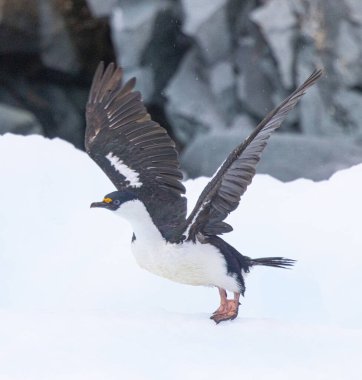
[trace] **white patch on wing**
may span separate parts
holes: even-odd
[[[111,152],[106,156],[106,157],[110,163],[116,170],[117,171],[126,178],[126,180],[130,182],[130,186],[132,186],[138,188],[142,186],[143,184],[139,179],[139,173],[125,165],[123,161]]]
[[[213,180],[218,174],[221,168],[224,164],[226,162],[227,158],[226,158],[217,169],[213,175],[210,179],[210,180],[209,182]]]
[[[202,204],[199,209],[195,215],[193,219],[188,225],[186,228],[186,229],[182,234],[189,238],[189,233],[192,226],[201,212],[210,202],[210,200],[205,203]],[[218,174],[221,168],[224,164],[226,162],[226,158],[218,168],[214,174],[210,179],[208,183],[209,184]]]
[[[203,210],[210,202],[210,201],[205,202],[207,203],[202,204],[197,212],[190,223],[189,224],[186,229],[183,233],[188,239],[189,237],[189,233],[190,229],[198,217],[199,215]]]

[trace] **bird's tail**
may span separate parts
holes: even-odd
[[[267,258],[250,259],[250,266],[255,266],[259,265],[264,266],[282,268],[287,269],[291,267],[295,264],[296,261],[292,259],[282,258],[284,257],[265,257]]]

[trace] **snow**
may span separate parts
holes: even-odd
[[[48,140],[39,136],[26,137],[6,135],[0,138],[0,380],[21,380],[206,379],[233,378],[254,379],[359,379],[362,372],[362,307],[360,292],[362,288],[361,197],[362,165],[338,172],[330,180],[316,183],[305,179],[284,183],[265,175],[257,175],[240,204],[229,220],[235,230],[224,238],[250,257],[283,256],[299,260],[294,270],[255,268],[246,279],[247,290],[237,320],[216,326],[208,317],[219,303],[216,289],[180,285],[154,276],[138,267],[130,252],[131,230],[128,224],[105,210],[90,209],[89,205],[114,189],[104,174],[85,154],[60,139]],[[202,178],[186,182],[189,198],[194,202],[208,179]]]

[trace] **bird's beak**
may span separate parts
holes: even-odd
[[[109,204],[105,202],[95,202],[91,203],[90,207],[93,208],[100,207],[104,208],[108,208],[109,206]]]

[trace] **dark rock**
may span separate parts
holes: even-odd
[[[303,134],[310,135],[336,135],[341,134],[342,130],[340,126],[334,118],[336,111],[334,106],[327,103],[321,92],[322,90],[316,86],[308,90],[308,95],[301,100],[299,109],[300,111],[300,127]]]
[[[190,45],[189,39],[182,34],[181,27],[182,16],[178,4],[162,0],[145,0],[136,2],[122,0],[119,7],[114,9],[111,21],[112,36],[115,47],[118,62],[128,73],[139,72],[142,77],[137,83],[148,92],[144,96],[145,100],[162,106],[165,100],[163,91],[170,79],[174,74],[186,50]],[[140,83],[144,78],[148,83]]]
[[[334,71],[336,67],[334,60],[330,61],[318,56],[314,45],[308,44],[299,53],[297,69],[298,81],[300,83],[305,79],[316,66],[322,66],[318,61],[322,60],[328,64],[325,75],[315,86],[308,91],[308,95],[301,100],[300,109],[300,123],[301,131],[306,134],[318,135],[343,136],[343,134],[357,136],[361,134],[361,129],[360,122],[362,115],[360,111],[361,107],[362,97],[360,91],[351,89],[344,86],[341,82],[341,76]]]
[[[55,0],[57,12],[63,18],[67,33],[69,35],[72,45],[75,49],[77,54],[77,60],[80,62],[81,70],[77,78],[88,77],[91,79],[100,60],[107,62],[115,62],[115,57],[110,34],[109,19],[105,17],[95,18],[88,6],[87,0]]]
[[[252,1],[246,1],[242,2],[238,0],[229,0],[228,7],[228,18],[230,26],[231,39],[233,48],[236,46],[240,38],[247,36],[251,33],[252,27],[254,23],[251,19],[251,14],[254,10],[256,6],[256,2]]]
[[[38,117],[46,128],[46,135],[49,137],[59,137],[71,142],[78,147],[83,147],[84,131],[84,117],[83,112],[80,114],[69,93],[74,91],[70,88],[57,86],[50,84],[48,85],[43,84],[36,86],[37,94],[42,98],[43,106],[37,110]]]
[[[362,24],[358,22],[358,8],[355,1],[351,0],[340,1],[336,2],[332,0],[308,0],[303,2],[304,6],[300,11],[298,16],[301,21],[301,35],[309,44],[313,42],[316,56],[322,61],[332,83],[333,80],[338,87],[345,86],[360,86],[362,82],[361,77],[362,71],[361,66],[362,50],[361,46],[362,30]]]
[[[204,71],[199,59],[197,50],[194,49],[186,55],[181,64],[178,71],[169,83],[165,91],[166,96],[168,100],[166,104],[166,113],[177,139],[182,143],[187,143],[200,133],[205,133],[210,130],[225,129],[225,123],[222,118],[217,102],[210,89],[207,76]]]
[[[322,78],[320,82],[308,90],[308,96],[303,97],[300,102],[299,108],[300,116],[300,129],[303,134],[310,135],[324,135],[328,136],[339,135],[343,132],[339,123],[336,118],[336,109],[334,105],[334,85],[324,78]],[[301,83],[308,77],[314,68],[311,63],[303,65],[303,60],[300,60],[301,63],[298,67],[298,82]]]
[[[337,108],[340,119],[341,117],[340,123],[346,135],[353,135],[362,136],[362,96],[361,92],[357,91],[349,90],[342,90],[337,92],[334,98],[335,102],[335,107]]]
[[[358,0],[344,0],[348,10],[348,16],[351,21],[360,25],[362,25],[362,3]]]
[[[201,55],[208,65],[213,64],[219,60],[229,55],[231,48],[231,43],[230,32],[228,23],[227,10],[228,0],[182,0],[182,6],[185,13],[185,21],[183,27],[184,33],[193,37],[199,46]]]
[[[362,86],[362,19],[359,15],[362,10],[359,0],[336,1],[332,0],[272,0],[252,12],[251,18],[260,28],[277,61],[284,87],[291,88],[302,82],[316,67],[324,67],[326,75],[309,93],[301,102],[299,115],[296,119],[299,124],[299,129],[303,134],[322,135],[360,134],[360,130],[356,125],[359,115],[357,104],[359,100],[359,91]],[[264,98],[257,98],[248,104],[249,99],[243,75],[241,74],[238,87],[238,92],[241,100],[249,112],[254,112],[262,108],[265,103],[270,101],[276,88],[275,84],[271,85],[268,93]],[[251,55],[252,50],[243,54]]]
[[[117,60],[124,68],[128,69],[140,66],[142,56],[151,39],[155,20],[160,7],[160,1],[142,0],[140,1],[124,2],[122,6],[114,8],[111,20],[111,24],[112,38],[116,53]]]
[[[26,1],[22,0],[2,0],[0,6],[0,53],[3,54],[34,54],[39,52],[38,21],[38,17],[37,0],[30,0]]]
[[[115,61],[111,39],[114,44],[118,63],[124,67],[126,79],[136,75],[138,88],[148,106],[155,111],[154,117],[169,129],[181,147],[202,135],[243,132],[248,131],[283,99],[317,67],[324,67],[325,75],[308,93],[288,118],[281,132],[299,132],[306,136],[325,136],[362,138],[360,123],[362,95],[362,2],[358,0],[279,0],[257,1],[220,0],[90,0],[3,0],[1,4],[0,33],[0,102],[30,112],[42,126],[47,137],[62,136],[81,148],[84,130],[84,106],[91,77],[99,60]]]
[[[229,129],[233,131],[234,132],[239,132],[243,134],[247,131],[251,132],[254,127],[255,127],[255,123],[253,119],[251,118],[246,114],[238,114],[233,120],[229,127]]]
[[[263,7],[259,7],[251,13],[251,19],[261,28],[262,32],[272,51],[278,63],[283,83],[286,88],[292,87],[293,83],[293,77],[294,45],[298,22],[295,11],[296,3],[289,0],[274,0],[272,1],[268,1]]]
[[[87,0],[88,7],[89,7],[93,16],[97,18],[108,17],[111,15],[113,8],[115,8],[118,3],[118,0]]]
[[[223,114],[223,117],[227,124],[229,124],[235,116],[237,112],[237,102],[236,91],[235,76],[232,63],[225,60],[217,63],[209,69],[209,78],[210,88]]]
[[[329,76],[329,72],[325,68],[325,75],[320,79],[318,83],[308,90],[308,94],[301,99],[300,104],[298,108],[299,112],[299,124],[300,130],[303,134],[312,135],[337,135],[342,133],[341,127],[336,118],[336,110],[334,104],[334,95],[340,86],[337,81]],[[316,43],[315,39],[308,39],[298,51],[298,58],[296,66],[296,78],[297,84],[301,84],[311,73],[317,67],[324,67],[324,59],[321,55]]]
[[[155,89],[154,74],[152,65],[143,65],[143,58],[152,40],[157,16],[161,9],[161,5],[159,1],[145,1],[131,2],[123,1],[120,7],[116,7],[113,11],[111,22],[112,39],[114,44],[118,63],[124,68],[126,77],[137,76],[137,87],[142,93],[143,99],[147,102],[152,102]]]
[[[16,74],[8,73],[3,78],[0,74],[0,81],[3,85],[0,89],[0,102],[5,103],[16,108],[29,112],[35,116],[38,122],[42,127],[43,134],[48,137],[60,137],[72,143],[79,148],[83,148],[85,120],[84,115],[86,101],[88,96],[89,88],[75,85],[63,80],[52,82],[48,80],[28,79],[18,73]]]
[[[289,181],[299,178],[308,178],[314,180],[323,180],[328,178],[336,171],[362,162],[362,149],[351,139],[313,137],[287,133],[278,133],[273,136],[268,144],[257,168],[257,172],[271,175],[283,181]],[[232,131],[220,133],[214,133],[197,137],[187,149],[185,149],[181,157],[181,164],[190,177],[207,176],[212,176],[216,170],[235,146],[248,136],[249,130],[242,133]]]
[[[339,58],[335,60],[336,70],[344,84],[349,87],[362,86],[362,48],[361,44],[362,38],[362,24],[360,25],[352,24],[346,21],[342,21],[339,26],[339,32],[337,41],[336,54]]]
[[[44,65],[45,66],[52,69],[73,74],[77,73],[80,68],[80,64],[77,51],[70,34],[67,28],[63,17],[56,5],[55,0],[38,0],[39,12],[39,27],[41,51],[41,58]]]
[[[155,21],[151,39],[143,53],[141,60],[143,68],[151,69],[153,73],[154,92],[152,98],[152,102],[164,107],[164,95],[163,91],[169,81],[175,73],[184,55],[190,47],[192,42],[190,38],[182,33],[181,27],[182,23],[182,14],[177,3],[169,2],[162,6],[157,14]]]
[[[33,134],[42,134],[42,128],[35,116],[31,113],[25,110],[13,107],[6,104],[0,103],[0,135],[4,134],[8,132],[10,133],[26,135]]]
[[[273,109],[277,100],[279,100],[278,91],[281,89],[277,87],[276,81],[278,77],[278,73],[276,68],[272,61],[265,51],[253,37],[247,37],[240,40],[239,46],[237,52],[236,62],[240,73],[237,78],[237,95],[244,109],[250,114],[260,118],[264,117],[266,113]]]

